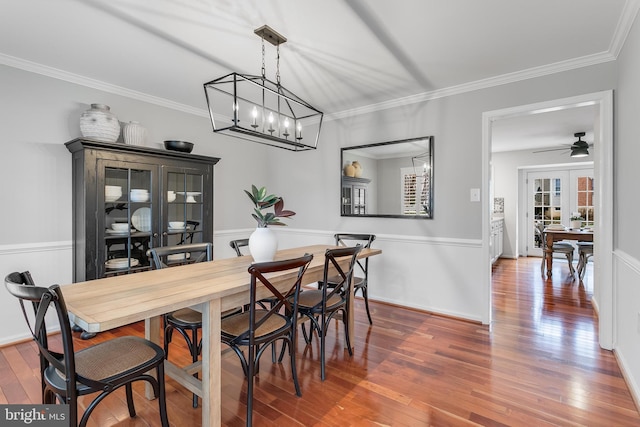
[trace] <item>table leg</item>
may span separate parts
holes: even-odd
[[[161,347],[163,346],[161,339],[160,327],[162,318],[161,316],[156,316],[145,320],[145,338],[155,343]],[[150,400],[154,399],[155,395],[152,386],[145,381],[145,396]],[[155,375],[155,371],[150,371],[149,374],[151,375]]]
[[[546,264],[547,274],[548,278],[552,276],[552,272],[553,254],[552,250],[553,246],[553,236],[547,233],[545,236],[546,242],[544,253]]]
[[[203,328],[202,337],[202,426],[221,426],[221,336],[220,332],[221,324],[221,305],[220,300],[213,300],[203,304],[202,317]]]
[[[348,316],[349,341],[352,348],[354,348],[355,338],[354,329],[355,325],[354,318],[355,317],[354,310],[354,303],[355,297],[353,279],[350,285],[349,293],[350,297],[348,300],[348,304],[347,308]],[[345,342],[345,349],[346,347],[346,339]]]

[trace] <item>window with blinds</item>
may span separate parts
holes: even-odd
[[[401,168],[401,176],[402,180],[401,185],[402,202],[401,211],[403,215],[428,214],[428,203],[429,199],[428,184],[429,177],[425,170],[422,174],[417,175],[413,168]]]

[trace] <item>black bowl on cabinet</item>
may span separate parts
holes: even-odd
[[[184,141],[170,140],[165,140],[164,143],[165,149],[169,150],[189,153],[193,150],[194,144],[189,142]]]

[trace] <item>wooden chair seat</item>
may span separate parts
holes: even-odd
[[[323,294],[322,290],[308,290],[300,294],[298,306],[303,309],[307,308],[308,309],[314,307],[322,302]],[[329,311],[335,308],[339,305],[343,303],[343,299],[339,294],[334,294],[327,298],[326,306]]]
[[[250,317],[249,311],[223,319],[221,326],[221,332],[228,338],[238,336],[249,329]],[[275,314],[268,317],[255,331],[255,336],[261,338],[287,327],[291,319],[279,314]],[[261,320],[269,315],[268,310],[255,310],[256,323],[260,323]]]

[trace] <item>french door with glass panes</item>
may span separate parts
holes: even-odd
[[[528,192],[528,209],[527,220],[528,238],[527,243],[528,255],[542,256],[542,237],[541,230],[551,224],[562,224],[564,219],[569,217],[570,196],[569,191],[569,173],[565,169],[555,171],[531,172],[527,174]]]
[[[582,225],[583,228],[593,227],[595,219],[594,216],[594,172],[592,168],[587,169],[576,169],[570,171],[570,191],[571,197],[570,214],[577,213],[583,218]]]
[[[551,224],[562,224],[569,226],[571,214],[578,211],[585,219],[584,226],[593,226],[593,188],[593,169],[573,169],[571,170],[558,170],[531,172],[527,174],[528,201],[527,218],[527,255],[532,256],[542,256],[542,237],[541,230]]]

